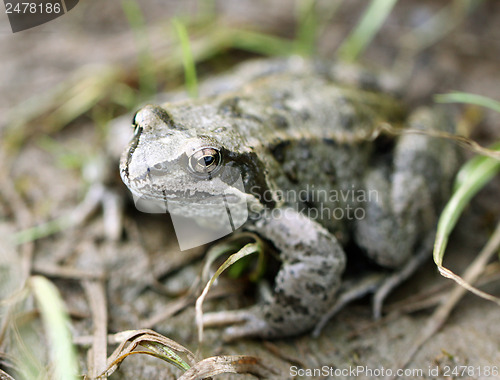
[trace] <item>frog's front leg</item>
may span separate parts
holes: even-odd
[[[223,312],[207,314],[204,319],[204,325],[240,323],[225,329],[225,339],[234,339],[242,337],[258,337],[269,338],[290,336],[302,333],[313,328],[321,316],[333,302],[345,265],[345,255],[336,238],[316,222],[290,208],[276,210],[265,215],[250,228],[271,242],[280,251],[281,267],[277,275],[272,296],[263,303],[246,310]]]

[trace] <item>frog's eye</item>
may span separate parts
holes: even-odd
[[[188,162],[188,166],[191,172],[195,174],[207,174],[212,173],[220,166],[221,160],[221,153],[217,149],[210,147],[206,147],[198,150],[193,153],[189,158]]]
[[[140,127],[140,126],[136,119],[137,114],[141,111],[139,109],[134,115],[132,119],[132,127],[134,131],[134,136],[136,136],[142,132],[142,127]]]

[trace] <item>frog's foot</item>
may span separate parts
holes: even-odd
[[[354,280],[343,284],[340,290],[339,295],[334,305],[327,311],[316,325],[312,333],[313,337],[318,337],[321,331],[330,319],[334,317],[341,309],[349,303],[376,291],[388,276],[382,273],[375,273],[360,280]]]
[[[381,318],[383,302],[389,293],[407,279],[429,258],[434,239],[434,235],[430,234],[420,247],[417,253],[402,267],[384,279],[382,283],[378,286],[373,298],[373,314],[375,319]]]
[[[361,280],[353,280],[350,282],[345,282],[340,289],[338,297],[334,305],[328,310],[317,324],[312,333],[313,337],[318,337],[321,331],[330,319],[336,315],[344,306],[370,293],[374,293],[373,300],[373,315],[375,319],[380,319],[382,312],[383,302],[393,289],[397,288],[400,284],[409,278],[429,257],[429,253],[434,240],[434,235],[429,235],[421,245],[417,253],[402,267],[390,274],[384,273],[374,273],[365,277]]]
[[[256,306],[243,310],[227,311],[208,313],[203,316],[203,323],[204,327],[226,326],[231,325],[224,330],[223,337],[224,341],[231,341],[249,337],[272,338],[280,337],[286,335],[291,335],[284,332],[280,333],[277,329],[271,326],[265,318],[263,307]]]

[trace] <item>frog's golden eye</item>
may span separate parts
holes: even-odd
[[[212,173],[220,166],[221,162],[221,153],[217,149],[210,147],[205,147],[196,151],[189,157],[188,164],[189,169],[195,174],[202,175]]]

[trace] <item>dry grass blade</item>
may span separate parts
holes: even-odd
[[[106,369],[107,350],[107,304],[104,285],[100,282],[94,281],[84,281],[83,285],[89,304],[92,314],[93,334],[91,354],[88,359],[89,363],[88,366],[90,374],[94,377]]]
[[[500,152],[494,149],[487,148],[483,147],[473,140],[466,137],[440,131],[432,130],[423,130],[407,128],[397,128],[387,123],[381,123],[375,130],[373,134],[374,138],[383,132],[393,135],[410,134],[417,134],[426,136],[446,139],[455,141],[456,143],[472,152],[495,159],[500,160]]]
[[[0,369],[0,380],[16,380],[6,372],[3,370],[9,370],[15,371],[19,369],[19,364],[17,359],[7,354],[0,352],[0,367],[4,369]]]
[[[1,370],[0,371],[0,380],[15,380],[14,378],[9,375],[5,372]]]
[[[443,267],[438,267],[440,274],[447,278],[449,278],[453,280],[462,287],[467,290],[473,293],[482,298],[493,302],[500,306],[500,298],[496,297],[485,292],[471,285],[466,279],[459,276],[454,273],[450,270]],[[475,268],[479,276],[485,267],[488,260],[492,257],[495,252],[489,256],[485,257],[482,261],[476,261],[468,267],[472,270]],[[481,259],[480,255],[477,259]]]
[[[168,319],[169,318],[192,304],[194,301],[194,296],[189,295],[167,303],[158,313],[142,321],[141,326],[148,328],[153,328],[157,324]]]
[[[269,341],[265,341],[264,340],[263,345],[270,353],[279,358],[287,362],[300,367],[302,368],[306,368],[307,366],[303,360],[299,359],[296,355],[297,354],[293,355],[287,353],[275,344]]]
[[[271,377],[276,377],[276,370],[264,364],[260,358],[246,355],[224,356],[219,356],[211,357],[195,363],[195,357],[193,353],[178,343],[166,337],[151,330],[145,329],[141,330],[125,331],[111,337],[120,337],[122,341],[120,345],[108,359],[107,369],[97,376],[85,376],[85,379],[105,379],[116,371],[124,359],[131,355],[142,354],[152,356],[168,362],[174,365],[185,372],[178,380],[195,379],[205,379],[217,375],[225,373],[250,374],[263,379]],[[137,350],[138,345],[146,348],[149,350]],[[184,361],[177,353],[183,354],[186,358]]]
[[[413,346],[409,348],[404,359],[399,368],[405,368],[410,362],[414,356],[427,340],[434,336],[444,323],[455,306],[468,290],[461,285],[454,288],[435,311],[428,321],[426,326],[422,330],[418,339]],[[499,223],[491,239],[474,261],[468,268],[464,274],[462,279],[467,283],[474,283],[482,273],[488,261],[500,249],[500,223]]]
[[[456,285],[450,282],[444,282],[424,290],[399,301],[389,304],[385,309],[389,315],[393,314],[397,315],[413,313],[434,307],[436,307],[440,304],[444,303],[444,299],[448,299],[451,289]],[[475,283],[477,287],[482,287],[492,283],[498,283],[500,280],[500,262],[492,262],[485,267],[480,278]]]
[[[128,356],[132,354],[147,354],[159,358],[168,362],[183,370],[188,370],[194,362],[194,354],[188,349],[176,342],[152,330],[145,329],[141,330],[135,330],[124,333],[124,340],[108,359],[107,364],[107,370],[96,378],[101,379],[110,375],[117,370],[122,361]],[[139,345],[149,349],[152,351],[134,351]],[[176,352],[186,355],[186,360],[182,359]]]
[[[208,358],[200,361],[182,375],[178,380],[200,380],[224,373],[232,373],[241,374],[246,373],[251,374],[259,378],[264,379],[277,374],[275,370],[263,364],[261,359],[252,356],[240,355],[235,356],[217,356]]]
[[[144,320],[139,324],[145,328],[153,328],[157,324],[164,321],[189,306],[195,303],[196,297],[190,293],[190,294],[174,300],[165,304],[163,308],[159,312]],[[216,288],[207,295],[207,299],[212,299],[226,297],[229,295],[239,294],[243,291],[244,287],[237,284],[233,286]]]
[[[259,238],[255,243],[249,243],[247,244],[237,252],[233,254],[218,268],[216,272],[211,278],[206,285],[202,293],[198,298],[196,302],[196,323],[198,327],[198,337],[200,344],[203,340],[203,315],[202,306],[205,299],[209,290],[213,284],[220,275],[225,270],[236,262],[244,257],[254,253],[258,253],[263,251],[262,243]]]
[[[79,269],[71,266],[64,266],[56,265],[49,263],[37,263],[33,265],[33,272],[47,277],[63,279],[82,280],[101,280],[105,279],[105,272],[97,270],[92,271]]]

